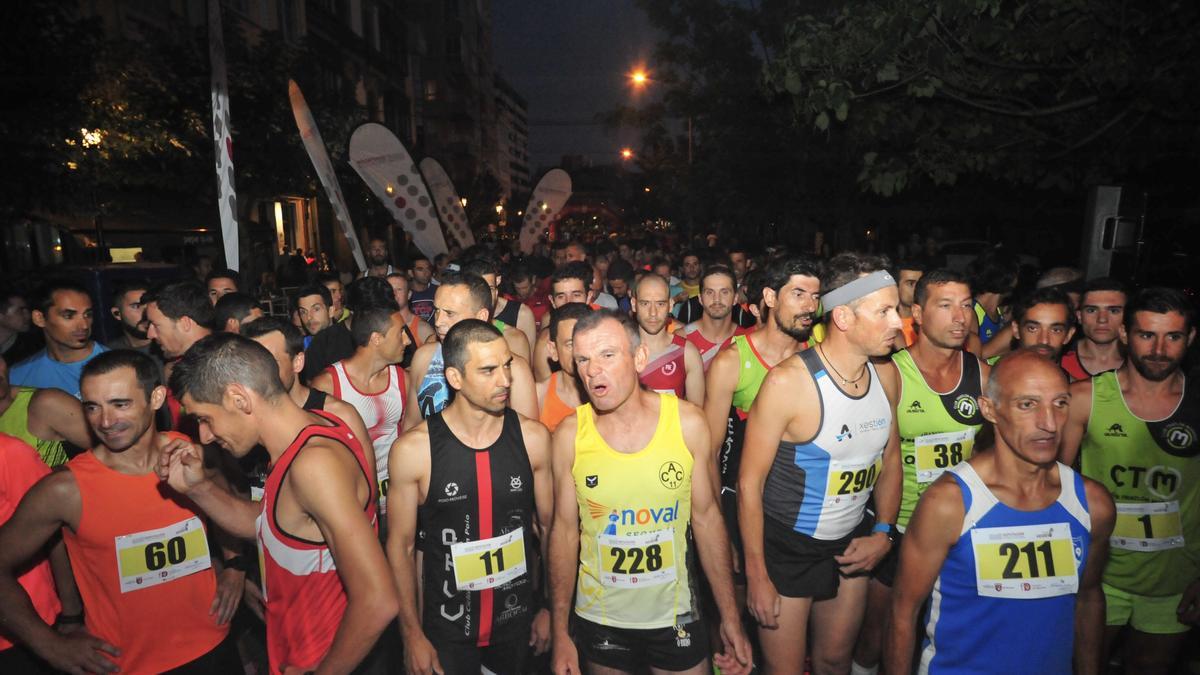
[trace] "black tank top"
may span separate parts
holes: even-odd
[[[519,310],[521,306],[518,302],[510,299],[506,299],[506,304],[504,310],[494,316],[494,319],[514,328],[518,326]]]
[[[328,395],[324,392],[314,388],[310,388],[309,393],[302,407],[306,411],[324,411],[326,402]]]
[[[435,643],[453,642],[482,646],[517,639],[527,640],[533,611],[532,575],[537,558],[532,521],[535,510],[532,472],[516,412],[506,409],[502,432],[493,445],[480,451],[462,444],[445,423],[441,412],[427,418],[430,445],[430,482],[425,502],[418,508],[418,528],[423,559],[424,607],[422,624],[428,638]],[[523,555],[525,572],[505,582],[478,590],[459,590],[453,559],[470,562],[476,572],[500,575],[518,570]],[[516,535],[518,529],[523,539],[523,548],[511,543],[504,549],[478,550],[468,553],[452,551],[452,545]],[[469,566],[462,564],[464,575]]]

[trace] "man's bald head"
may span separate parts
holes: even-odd
[[[666,279],[656,273],[648,272],[643,274],[637,282],[634,291],[636,297],[643,297],[643,289],[659,288],[669,293],[670,286]]]
[[[1007,393],[1012,393],[1012,388],[1015,383],[1022,379],[1044,374],[1062,380],[1064,390],[1069,386],[1066,376],[1058,365],[1034,349],[1022,348],[1010,353],[1002,358],[992,367],[984,395],[994,402],[999,401]]]

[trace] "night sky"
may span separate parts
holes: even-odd
[[[636,63],[644,63],[651,58],[657,35],[632,0],[604,0],[600,2],[523,2],[501,0],[492,4],[494,60],[498,70],[528,102],[530,167],[536,176],[542,169],[557,166],[562,155],[583,155],[596,164],[616,162],[620,147],[636,143],[634,131],[609,132],[593,122],[596,114],[633,100],[626,75]]]

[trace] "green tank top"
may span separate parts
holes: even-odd
[[[1092,378],[1092,406],[1080,453],[1082,474],[1103,484],[1113,495],[1118,514],[1110,543],[1111,550],[1103,581],[1118,589],[1138,595],[1167,596],[1180,593],[1200,575],[1200,433],[1200,393],[1186,386],[1180,403],[1168,418],[1149,422],[1134,415],[1126,405],[1116,372],[1106,372]]]
[[[968,459],[972,454],[975,437],[984,422],[978,403],[982,387],[978,359],[963,350],[961,372],[958,384],[948,393],[935,392],[927,383],[908,350],[900,350],[891,357],[901,376],[901,392],[896,411],[903,468],[902,492],[897,528],[904,530],[921,495],[943,472]]]
[[[732,342],[738,352],[740,365],[737,384],[732,397],[731,405],[744,415],[748,412],[769,370],[767,365],[763,361],[756,351],[748,335],[739,335],[732,338]]]
[[[0,432],[18,438],[34,448],[45,463],[52,468],[58,467],[66,462],[68,458],[61,441],[47,440],[38,438],[28,431],[28,409],[36,389],[25,387],[14,386],[14,401],[6,411],[0,417]]]

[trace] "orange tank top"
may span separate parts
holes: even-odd
[[[104,465],[90,450],[67,463],[80,492],[81,513],[77,531],[63,528],[64,539],[85,610],[86,630],[121,649],[121,656],[112,659],[123,673],[159,673],[185,664],[211,651],[225,638],[229,626],[220,626],[209,612],[217,588],[210,557],[206,526],[201,511],[190,501],[161,484],[155,472],[138,476],[120,473]]]
[[[552,373],[548,382],[545,401],[540,412],[539,421],[553,432],[562,420],[575,412],[575,408],[565,404],[556,393],[556,385],[559,371]]]

